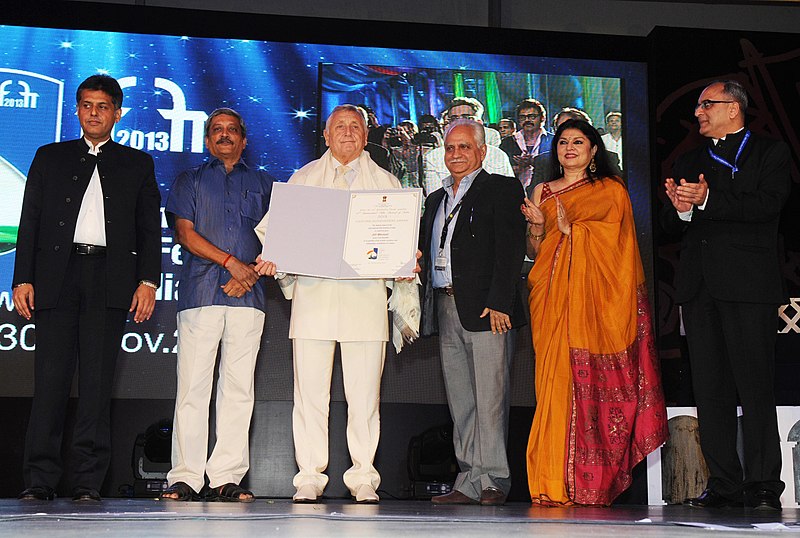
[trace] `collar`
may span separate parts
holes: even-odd
[[[537,148],[537,153],[544,153],[550,150],[550,148],[542,148],[542,144],[550,134],[544,127],[540,127],[538,133],[534,139],[534,144]],[[527,143],[524,137],[524,133],[521,128],[512,135],[516,141],[518,146],[523,152],[527,151]]]
[[[463,191],[459,188],[459,192],[466,192],[466,191],[472,183],[477,175],[484,169],[480,167],[463,177],[461,181],[461,186],[467,186]],[[453,186],[455,182],[453,176],[449,175],[442,180],[442,185],[446,192],[449,188],[451,191]]]
[[[716,146],[720,140],[725,140],[728,138],[743,132],[745,129],[744,125],[743,127],[718,139],[716,138],[712,139],[714,145]]]
[[[213,166],[220,165],[224,167],[224,163],[218,158],[212,155],[209,158],[208,163]],[[234,168],[241,167],[246,169],[250,168],[241,157],[234,165]]]
[[[101,147],[110,141],[110,138],[106,140],[95,145],[90,141],[83,136],[84,143],[85,142],[89,148],[89,153],[96,156],[101,152]]]
[[[351,168],[351,170],[357,173],[360,172],[360,161],[361,156],[364,152],[361,154],[346,165]],[[331,159],[334,164],[334,170],[343,164],[339,161],[331,154]]]

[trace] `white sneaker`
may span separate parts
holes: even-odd
[[[293,496],[293,502],[298,503],[312,503],[316,502],[321,493],[314,485],[310,484],[305,484],[298,487],[295,494]]]
[[[374,488],[368,484],[363,484],[358,487],[355,497],[356,503],[373,504],[377,504],[380,499]]]

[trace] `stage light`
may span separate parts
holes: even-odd
[[[158,496],[166,486],[166,477],[171,467],[171,455],[172,423],[171,419],[163,419],[148,426],[145,432],[137,435],[133,450],[132,463],[134,478],[134,497],[149,497]]]
[[[449,493],[452,487],[459,470],[453,447],[452,432],[453,428],[452,423],[431,428],[410,439],[409,443],[407,460],[409,477],[411,481],[412,497],[418,499],[428,499],[434,496]]]

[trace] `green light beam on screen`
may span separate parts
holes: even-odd
[[[485,72],[484,76],[486,96],[485,111],[486,118],[484,118],[487,123],[496,123],[501,119],[502,111],[502,101],[498,83],[496,73],[492,72]]]
[[[454,73],[453,77],[454,81],[454,97],[456,98],[465,97],[464,86],[463,74],[459,73]]]

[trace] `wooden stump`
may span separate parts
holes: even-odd
[[[689,416],[676,416],[668,421],[670,437],[661,450],[663,500],[669,504],[681,504],[685,499],[699,496],[705,489],[709,473],[708,469],[701,451],[699,439],[699,428],[697,418]]]

